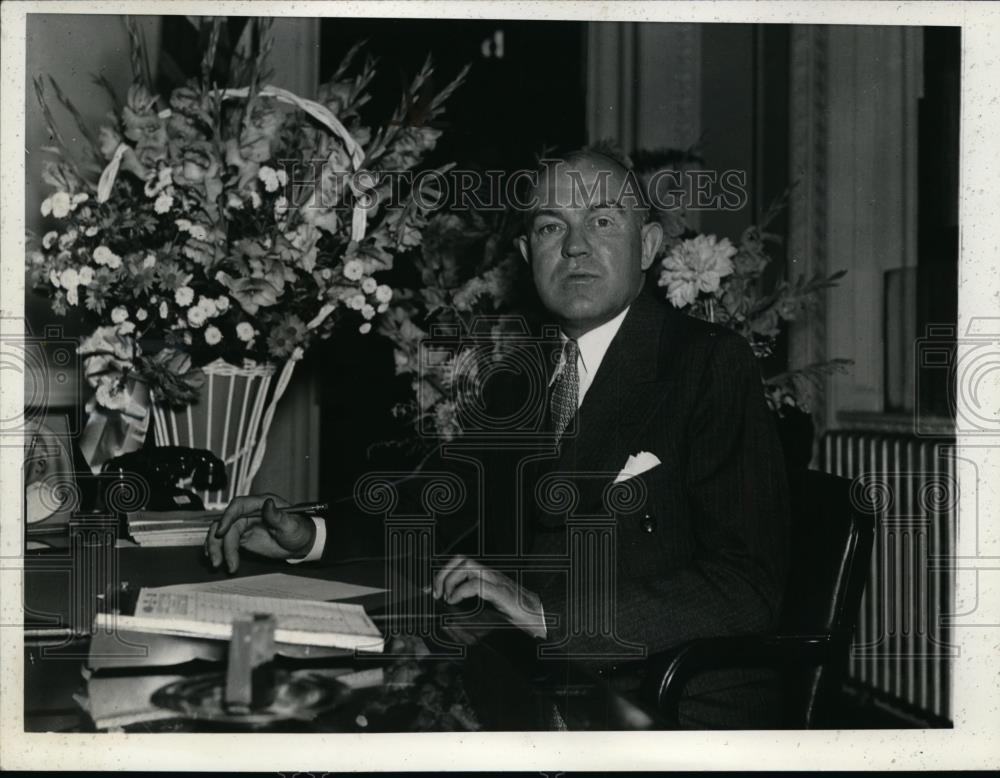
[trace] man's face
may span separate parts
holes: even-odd
[[[642,224],[641,212],[629,202],[624,171],[599,160],[584,159],[573,163],[561,163],[541,177],[537,194],[541,205],[527,235],[519,239],[520,250],[531,266],[535,284],[543,304],[558,319],[567,335],[574,338],[615,317],[635,299],[642,287],[645,272],[653,262],[662,234],[659,224]],[[624,191],[626,203],[620,202]]]

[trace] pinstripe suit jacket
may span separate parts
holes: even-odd
[[[575,433],[567,436],[558,455],[542,462],[530,473],[540,492],[557,481],[573,482],[577,499],[572,516],[613,515],[617,545],[614,612],[618,636],[657,651],[695,637],[756,632],[772,628],[778,617],[788,554],[788,508],[783,457],[773,421],[765,405],[755,358],[743,338],[723,328],[679,314],[644,291],[632,305],[580,407]],[[553,511],[544,499],[534,501],[533,554],[567,554],[566,509]],[[548,614],[565,616],[582,593],[567,592],[564,575],[534,576]],[[662,463],[637,477],[617,499],[607,488],[629,456],[644,450],[654,454]],[[589,653],[602,650],[602,639],[574,633],[566,617],[555,630],[568,652]]]
[[[528,468],[532,499],[525,514],[532,526],[531,555],[546,557],[574,556],[566,541],[576,537],[576,570],[529,574],[525,584],[541,595],[545,615],[553,620],[547,642],[592,666],[625,666],[612,656],[660,651],[694,638],[766,632],[777,625],[788,561],[789,521],[784,461],[773,420],[765,405],[756,360],[744,339],[728,330],[680,314],[645,291],[635,301],[610,346],[579,411],[574,432],[563,441],[561,452]],[[760,727],[776,721],[777,690],[766,671],[715,672],[692,683],[681,709],[683,723],[699,727]],[[630,456],[642,451],[653,453],[661,463],[619,487],[608,487]],[[613,576],[603,566],[598,538],[603,537],[600,517],[614,528]],[[545,491],[569,481],[576,501],[571,507],[546,498]]]

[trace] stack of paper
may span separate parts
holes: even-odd
[[[381,653],[385,647],[383,637],[362,606],[335,602],[324,602],[197,591],[184,592],[141,589],[133,617],[116,614],[97,614],[94,629],[115,629],[192,637],[228,639],[232,636],[232,621],[260,614],[274,615],[276,622],[274,638],[277,643],[330,647]]]
[[[287,599],[323,601],[352,599],[385,592],[385,589],[335,580],[321,579],[283,573],[269,573],[192,583],[178,584],[150,588],[145,591],[161,593],[190,593],[201,592]]]
[[[199,546],[203,544],[211,522],[223,515],[218,511],[139,511],[126,514],[128,533],[137,544],[144,547],[190,546]]]

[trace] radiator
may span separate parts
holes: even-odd
[[[822,466],[827,472],[852,479],[852,499],[876,510],[879,524],[849,663],[848,679],[903,710],[951,720],[950,672],[952,653],[949,630],[943,617],[954,612],[954,573],[947,561],[954,558],[958,496],[953,440],[923,439],[912,436],[836,429],[825,434],[821,446]]]

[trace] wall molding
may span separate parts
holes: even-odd
[[[604,138],[615,138],[626,152],[661,147],[687,149],[698,141],[701,133],[702,67],[701,25],[683,23],[588,23],[587,28],[587,139],[591,143]]]
[[[587,24],[586,40],[587,74],[586,97],[587,143],[609,138],[617,140],[627,153],[635,149],[637,75],[635,65],[636,53],[636,25],[631,23],[592,23]]]
[[[827,272],[827,166],[829,113],[828,98],[828,28],[814,25],[794,25],[791,31],[790,52],[790,177],[793,185],[789,201],[788,267],[790,277]],[[827,306],[824,298],[816,308],[808,312],[790,328],[790,366],[799,367],[827,359]],[[825,384],[808,398],[819,434],[826,428]]]

